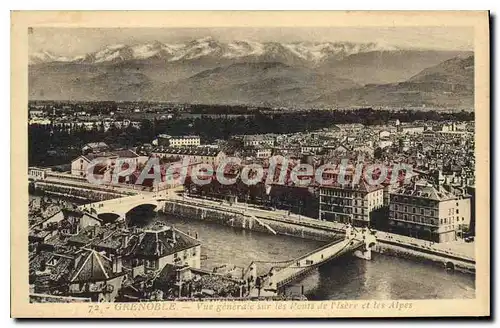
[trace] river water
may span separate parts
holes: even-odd
[[[309,300],[412,299],[443,299],[474,298],[474,276],[458,273],[448,273],[441,267],[374,253],[372,261],[365,261],[349,255],[334,260],[313,271],[301,280],[295,283],[295,288],[304,288],[304,292]],[[284,261],[301,256],[324,244],[320,242],[287,236],[279,236],[253,231],[249,231],[197,220],[185,219],[158,214],[154,220],[166,223],[191,234],[197,233],[202,243],[202,255],[207,257],[202,262],[202,267],[207,269],[226,264],[247,267],[253,260],[268,261]]]
[[[447,272],[442,268],[429,264],[373,253],[371,261],[362,260],[350,255],[336,259],[313,271],[289,289],[303,290],[309,300],[314,300],[415,299],[448,299],[475,298],[474,275]],[[319,247],[325,243],[316,241],[239,229],[194,219],[174,217],[156,213],[140,219],[151,223],[161,222],[175,227],[192,235],[197,234],[202,243],[202,268],[209,269],[226,264],[245,268],[253,261],[286,261],[303,255]],[[40,197],[30,195],[30,200]]]

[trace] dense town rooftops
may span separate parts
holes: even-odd
[[[89,226],[83,229],[76,235],[71,236],[68,240],[69,243],[76,244],[82,246],[91,244],[97,246],[103,244],[100,246],[104,246],[112,241],[107,239],[112,239],[112,236],[118,234],[117,230],[107,226],[103,226],[93,225],[94,226]]]
[[[40,251],[38,254],[30,259],[30,270],[37,272],[46,272],[50,280],[57,281],[66,276],[73,268],[74,261],[75,259],[75,255],[69,254],[58,253],[46,251]]]

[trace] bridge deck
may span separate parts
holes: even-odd
[[[277,290],[296,280],[313,269],[345,253],[354,251],[359,248],[364,244],[364,241],[356,239],[344,239],[343,237],[336,239],[330,243],[292,261],[287,265],[283,267],[275,267],[271,269],[270,274],[264,277],[263,281],[261,283],[261,288],[260,293],[257,288],[253,288],[250,293],[250,296],[271,296],[276,295]]]
[[[131,209],[137,206],[147,204],[157,204],[158,202],[157,196],[153,194],[139,194],[139,195],[117,198],[89,204],[85,205],[79,206],[79,209],[84,210],[94,210],[96,214],[107,213],[114,213],[122,215],[129,211]]]

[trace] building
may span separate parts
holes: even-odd
[[[32,180],[44,180],[47,176],[47,172],[51,170],[49,169],[33,167],[29,167],[28,170],[28,178]]]
[[[322,152],[323,148],[323,146],[322,145],[308,144],[303,144],[305,145],[301,145],[300,152],[301,150],[301,154],[314,154]]]
[[[45,113],[43,110],[34,110],[30,109],[29,112],[29,118],[39,118],[44,117]]]
[[[255,154],[256,158],[265,159],[270,158],[272,155],[272,150],[270,147],[258,146],[256,147],[255,148]]]
[[[378,144],[378,148],[379,147],[382,149],[389,147],[391,147],[393,145],[393,141],[392,140],[384,139],[383,140],[379,140]]]
[[[124,162],[129,163],[135,165],[145,162],[148,158],[144,156],[140,156],[132,150],[120,150],[116,151],[107,153],[90,153],[82,155],[73,160],[71,164],[71,174],[79,176],[86,177],[88,168],[90,163],[95,160],[99,160],[99,167],[102,171],[102,174],[113,165],[115,164],[118,159]]]
[[[389,220],[390,230],[396,233],[427,240],[435,242],[448,242],[457,240],[457,235],[460,235],[462,231],[468,229],[470,225],[471,213],[471,209],[470,198],[466,196],[455,195],[447,191],[442,186],[436,187],[430,184],[425,181],[421,181],[394,191],[390,195],[390,203]]]
[[[157,137],[158,138],[155,143],[160,146],[177,147],[187,147],[191,146],[195,147],[200,145],[200,137],[195,135],[181,136],[173,136],[162,134]]]
[[[391,136],[391,132],[387,130],[383,130],[379,131],[379,139],[385,139],[390,137]]]
[[[71,276],[69,284],[68,293],[73,296],[83,297],[87,297],[96,302],[110,302],[114,301],[125,277],[126,272],[122,270],[121,259],[116,256],[113,260],[94,250],[86,250],[77,258],[75,270]]]
[[[93,153],[98,153],[103,152],[109,150],[109,146],[106,143],[102,142],[96,142],[92,143],[88,143],[86,144],[82,147],[82,154]]]
[[[193,268],[201,268],[201,243],[194,238],[172,227],[166,226],[161,226],[146,230],[139,234],[132,235],[127,242],[126,252],[131,259],[130,263],[134,277],[142,272],[146,272],[161,270],[168,264],[177,265],[187,265]]]
[[[406,134],[419,134],[424,132],[425,131],[425,127],[423,126],[405,125],[399,125],[397,130],[399,133]]]
[[[233,141],[239,142],[241,146],[245,147],[258,146],[262,146],[273,147],[275,144],[276,136],[272,134],[262,134],[258,135],[241,135],[235,136],[231,138]]]
[[[369,226],[372,212],[384,206],[384,196],[383,192],[384,188],[382,185],[372,186],[363,181],[357,185],[353,185],[349,182],[343,185],[336,183],[332,185],[322,186],[320,188],[319,218],[322,220],[333,221],[341,223],[350,223],[356,226]]]
[[[185,159],[189,160],[191,164],[202,163],[213,165],[218,165],[218,163],[226,157],[224,153],[218,149],[202,147],[165,147],[159,146],[152,151],[151,155],[155,157],[161,158],[165,158],[180,159],[181,161]]]
[[[91,226],[99,226],[102,224],[102,220],[95,215],[74,209],[64,208],[45,218],[37,221],[30,226],[30,238],[37,236],[37,233],[46,230],[58,230],[67,234],[76,234],[81,230]]]

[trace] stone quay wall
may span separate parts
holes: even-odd
[[[314,240],[323,241],[331,241],[337,234],[331,231],[308,227],[303,225],[293,224],[259,216],[255,216],[247,214],[243,211],[237,210],[224,210],[213,207],[204,206],[199,206],[185,202],[177,201],[165,201],[162,211],[166,214],[176,216],[208,221],[224,225],[243,229],[281,235],[285,235]]]
[[[335,229],[321,228],[308,226],[308,222],[303,222],[291,223],[289,219],[278,219],[264,218],[259,216],[255,217],[247,214],[241,210],[224,210],[220,208],[204,205],[199,206],[190,202],[169,200],[165,202],[161,208],[165,214],[194,219],[207,221],[243,229],[296,237],[327,242],[342,233]],[[403,245],[396,243],[392,243],[381,239],[372,250],[373,252],[395,257],[406,258],[418,262],[423,262],[428,263],[442,267],[446,269],[468,273],[475,273],[475,261],[467,261],[451,256],[447,256],[408,245]]]
[[[118,192],[109,190],[105,190],[96,188],[87,188],[79,186],[78,187],[65,184],[61,183],[55,183],[44,181],[34,182],[30,183],[30,190],[36,192],[42,192],[45,194],[77,199],[79,200],[95,202],[100,201],[123,197],[125,194]]]

